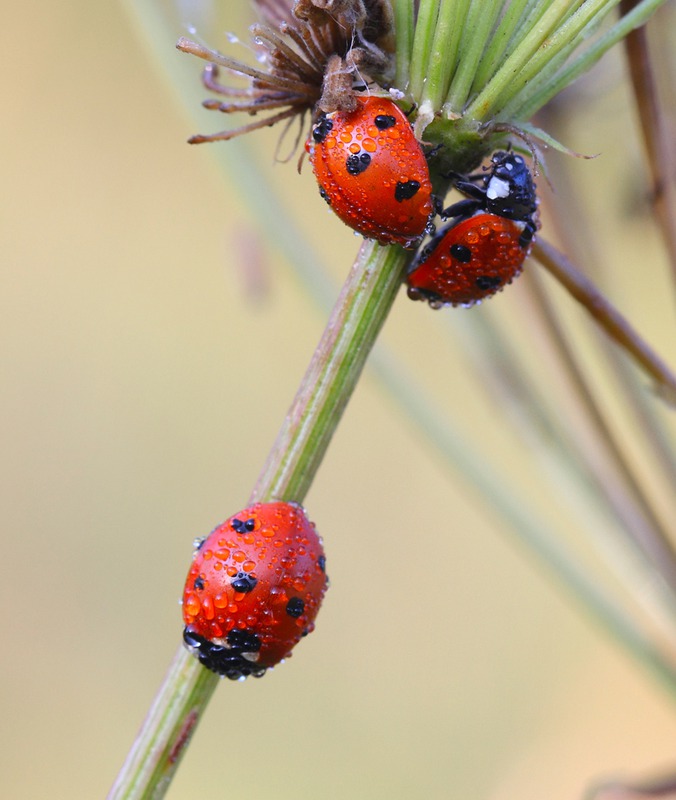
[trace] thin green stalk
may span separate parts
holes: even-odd
[[[530,86],[552,60],[562,53],[569,53],[578,48],[583,41],[596,29],[603,19],[620,0],[608,0],[596,9],[585,5],[572,16],[560,24],[557,29],[541,46],[525,66],[503,91],[493,106],[493,114],[500,113],[509,102],[520,95],[525,88]]]
[[[498,66],[506,57],[510,43],[514,41],[514,34],[519,28],[522,17],[530,0],[514,0],[508,4],[503,16],[492,37],[477,67],[474,79],[473,87],[477,92],[484,86],[495,72]]]
[[[622,526],[629,541],[655,570],[655,577],[661,576],[664,586],[669,591],[671,607],[676,609],[676,550],[672,543],[666,526],[654,510],[633,462],[627,454],[623,443],[616,437],[604,411],[597,401],[591,384],[581,367],[569,342],[569,337],[559,319],[559,315],[542,287],[537,272],[530,272],[530,286],[537,310],[550,341],[555,349],[568,381],[574,391],[584,415],[591,424],[591,441],[594,451],[604,459],[606,465],[602,472],[600,487],[604,495],[617,498],[625,509],[625,518],[630,524]],[[622,507],[618,507],[618,516],[622,516]]]
[[[502,65],[521,44],[522,38],[537,26],[556,0],[546,0],[542,2],[535,0],[527,9],[510,42],[504,57],[496,66],[496,72],[500,69]],[[574,13],[581,4],[588,0],[571,0],[568,6],[561,15],[557,23],[558,26],[573,13]],[[478,85],[478,90],[481,91],[483,87]]]
[[[490,399],[499,398],[499,407],[509,413],[521,439],[525,442],[537,438],[542,445],[534,450],[536,456],[550,460],[555,456],[559,475],[566,475],[566,481],[575,487],[575,494],[587,498],[589,505],[594,505],[605,518],[601,534],[605,536],[610,528],[615,534],[621,528],[628,537],[637,525],[637,513],[609,460],[602,461],[601,447],[588,428],[579,429],[569,424],[567,419],[579,414],[579,408],[567,401],[565,396],[556,395],[556,408],[552,408],[541,390],[525,370],[521,359],[510,343],[509,332],[492,317],[485,315],[475,315],[464,322],[469,332],[465,335],[469,366],[480,375],[480,384]],[[542,306],[530,301],[523,313],[531,335],[541,338],[548,325]],[[552,379],[572,384],[565,364],[553,359],[549,364]],[[591,525],[590,539],[595,540],[595,525]],[[676,610],[673,598],[669,601]],[[528,277],[534,277],[531,270]]]
[[[571,35],[571,23],[574,18],[576,25],[594,16],[602,9],[616,4],[620,0],[590,0],[570,19],[561,26],[562,21],[568,14],[570,7],[570,0],[556,0],[539,21],[521,40],[518,46],[507,59],[498,71],[466,110],[466,115],[475,120],[486,120],[495,114],[524,84],[525,76],[537,76],[537,70],[533,69],[533,61],[538,51],[554,55],[556,51],[567,44]],[[568,31],[566,38],[562,38],[561,32],[565,27]],[[553,42],[557,42],[557,49],[552,51]]]
[[[433,43],[435,27],[439,11],[439,0],[420,0],[419,8],[414,37],[411,60],[411,70],[409,86],[411,97],[421,98],[427,76],[426,71],[429,61]]]
[[[485,45],[489,38],[501,6],[502,0],[472,0],[467,14],[462,32],[462,39],[458,67],[453,77],[444,105],[444,110],[447,116],[453,113],[460,113],[466,104],[471,88],[473,84],[477,66],[483,54]]]
[[[429,443],[443,458],[470,491],[477,494],[483,506],[494,513],[501,523],[569,593],[575,602],[579,604],[638,661],[648,668],[665,686],[672,698],[676,699],[676,666],[668,645],[655,641],[643,631],[641,626],[601,585],[594,577],[588,576],[575,554],[550,531],[547,522],[538,519],[530,503],[525,502],[504,475],[493,471],[489,461],[453,427],[451,420],[419,391],[416,381],[404,372],[400,364],[380,354],[374,371],[394,400],[416,424]]]
[[[395,22],[396,47],[395,54],[395,85],[403,89],[408,85],[414,29],[413,4],[408,0],[394,0],[393,7]]]
[[[631,32],[624,41],[633,93],[639,112],[639,118],[651,182],[650,190],[656,217],[661,235],[669,256],[675,287],[676,283],[676,188],[669,165],[674,165],[669,121],[670,115],[660,98],[655,66],[657,59],[652,59],[646,28],[640,28]],[[635,0],[621,0],[621,8],[629,14],[637,4]]]
[[[532,92],[535,85],[544,85],[555,73],[577,46],[577,41],[570,43],[548,62],[545,68],[532,79],[528,86],[528,93]],[[516,30],[512,40],[502,60],[506,60],[519,45],[522,31],[530,29],[533,23],[532,19],[526,19],[523,24]],[[510,102],[499,113],[500,118],[513,121],[521,118],[512,114],[509,110]],[[571,3],[567,13],[562,16],[561,22],[574,13],[584,0],[576,0]],[[541,15],[545,12],[545,8],[540,9],[539,4],[531,11],[532,15],[539,10]],[[515,97],[512,102],[521,102],[521,94]],[[477,83],[477,91],[482,91],[483,85]],[[496,71],[500,68],[500,64],[496,64]]]
[[[219,681],[219,677],[201,666],[182,646],[177,651],[150,710],[108,795],[108,800],[157,800],[164,796],[197,723],[205,709]]]
[[[570,56],[579,46],[579,42],[576,38],[557,53],[542,69],[539,74],[532,79],[528,88],[528,95],[537,95],[542,87],[547,87],[556,77],[560,69],[562,69]],[[498,115],[500,119],[524,121],[534,115],[523,116],[524,95],[521,93],[516,95],[502,107]]]
[[[403,268],[411,256],[399,248],[385,248],[365,240],[329,320],[323,337],[315,353],[251,497],[252,502],[275,498],[302,501],[317,470],[378,333],[393,303],[402,281]]]
[[[452,77],[456,69],[458,54],[463,28],[463,21],[466,15],[470,0],[441,0],[441,5],[427,70],[427,77],[421,101],[421,105],[429,104],[432,109],[439,109],[446,94]]]
[[[628,410],[638,429],[642,431],[644,443],[660,473],[665,487],[676,487],[676,455],[666,423],[664,409],[646,393],[644,383],[623,354],[601,331],[593,330],[594,338],[602,349],[604,361],[612,371],[619,388],[618,398],[624,399]],[[596,280],[602,279],[604,271],[604,259],[599,249],[592,209],[586,195],[581,195],[570,174],[570,159],[562,159],[555,166],[549,178],[557,188],[556,195],[548,199],[548,215],[556,227],[555,234],[566,253],[592,277]],[[549,130],[557,130],[565,135],[565,124],[571,117],[565,101],[549,104],[541,113],[540,121]],[[676,519],[676,495],[672,491],[671,515],[671,519]]]
[[[655,381],[655,392],[670,405],[676,406],[676,375],[654,350],[647,344],[630,324],[609,302],[587,277],[577,270],[566,257],[550,244],[539,238],[533,249],[533,257],[555,277],[579,303],[580,302],[611,338],[634,360],[637,365]]]
[[[251,495],[250,502],[273,499],[303,501],[374,343],[400,288],[404,269],[410,254],[397,247],[381,247],[371,241],[365,241],[345,284],[278,437]],[[177,654],[107,800],[155,800],[164,796],[188,742],[214,691],[218,678],[203,667],[189,654],[181,649]]]
[[[595,5],[585,4],[566,20],[561,20],[555,32],[545,40],[525,66],[504,89],[494,104],[492,113],[497,114],[514,98],[520,95],[542,72],[547,65],[562,52],[572,52],[596,29],[603,19],[620,0],[606,0]]]
[[[646,23],[650,16],[667,0],[643,0],[631,12],[624,16],[581,55],[573,60],[559,72],[557,76],[541,87],[538,81],[523,95],[520,103],[514,106],[512,112],[517,119],[528,119],[567,86],[587,71],[610,49],[636,28]]]

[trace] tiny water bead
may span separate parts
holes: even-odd
[[[228,678],[241,679],[251,675],[259,678],[268,669],[291,655],[291,650],[302,637],[314,630],[314,622],[328,584],[322,542],[302,508],[294,503],[274,502],[256,504],[233,516],[220,525],[196,547],[183,594],[184,643],[206,668]]]

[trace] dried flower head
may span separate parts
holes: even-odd
[[[178,41],[177,48],[210,62],[203,72],[203,83],[208,90],[227,99],[208,99],[202,104],[207,108],[225,113],[244,112],[254,115],[266,110],[274,113],[251,123],[209,135],[191,136],[190,143],[225,140],[314,111],[352,111],[356,106],[355,89],[375,80],[385,86],[392,76],[393,24],[391,8],[387,0],[295,0],[254,0],[262,21],[250,27],[252,45],[265,69],[256,68],[184,38]],[[247,78],[247,86],[221,84],[219,79],[220,68],[230,75]]]

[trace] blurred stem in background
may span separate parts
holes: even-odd
[[[373,370],[400,407],[453,469],[490,507],[502,523],[568,589],[589,615],[676,694],[676,561],[664,510],[655,506],[642,474],[634,474],[612,427],[605,426],[602,407],[594,402],[595,388],[585,380],[574,348],[562,348],[563,331],[554,325],[547,334],[560,352],[550,369],[560,373],[588,428],[605,443],[604,470],[585,447],[585,432],[580,435],[577,453],[560,421],[568,417],[567,397],[553,408],[542,402],[516,355],[510,354],[503,333],[483,327],[484,355],[503,350],[510,363],[510,375],[499,381],[501,406],[508,402],[532,433],[529,442],[535,459],[547,464],[552,480],[563,480],[579,496],[579,536],[592,542],[609,575],[593,573],[568,542],[561,541],[505,475],[491,467],[492,457],[464,439],[432,401],[421,392],[394,357],[381,350],[371,359]],[[617,4],[590,0],[584,4],[515,2],[493,28],[471,0],[420,0],[417,28],[408,0],[393,2],[398,37],[396,76],[401,86],[410,73],[410,93],[419,103],[419,120],[430,121],[441,108],[452,118],[446,129],[437,120],[429,126],[430,138],[464,153],[491,147],[495,139],[479,125],[486,119],[526,125],[532,114],[571,79],[590,67],[608,48],[654,12],[660,2],[633,3],[630,13],[595,39],[578,56],[575,48],[596,30],[601,17]],[[409,255],[400,250],[364,243],[287,419],[250,499],[303,499],[398,290]],[[162,797],[193,731],[218,681],[183,650],[179,650],[110,798]],[[309,290],[324,307],[334,292],[321,270],[321,261],[301,240],[280,199],[273,196],[242,141],[222,145],[217,154],[242,197],[267,222],[261,231],[286,254]],[[193,69],[174,54],[169,43],[181,32],[160,4],[128,5],[143,35],[187,107],[194,106],[197,87]],[[674,388],[670,372],[632,332],[627,340],[661,385]],[[536,285],[531,300],[545,326],[554,321],[547,288]],[[566,260],[543,242],[535,254],[549,269],[566,268]],[[657,404],[645,403],[646,429],[661,430]],[[665,190],[659,197],[673,222],[673,201]],[[464,31],[444,49],[445,31]],[[583,299],[591,310],[600,307],[587,288]],[[636,390],[639,378],[627,369],[627,384]],[[498,19],[500,4],[492,1],[490,21]],[[454,119],[453,114],[466,105],[468,114]]]

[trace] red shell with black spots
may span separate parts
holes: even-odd
[[[306,146],[322,195],[340,219],[363,236],[375,239],[384,244],[396,243],[408,248],[417,244],[426,230],[434,212],[428,165],[424,154],[404,113],[388,97],[357,97],[356,111],[323,114],[314,125]]]
[[[289,655],[300,639],[314,629],[314,621],[327,587],[324,552],[320,538],[302,508],[292,502],[257,503],[228,519],[197,545],[183,594],[184,642],[205,667],[229,678],[240,679],[252,674],[257,677]]]
[[[467,306],[472,305],[494,294],[512,281],[520,272],[531,247],[531,242],[523,242],[524,223],[493,214],[480,213],[443,229],[422,252],[413,264],[407,278],[409,297],[415,300],[427,300],[433,308],[448,304]]]

